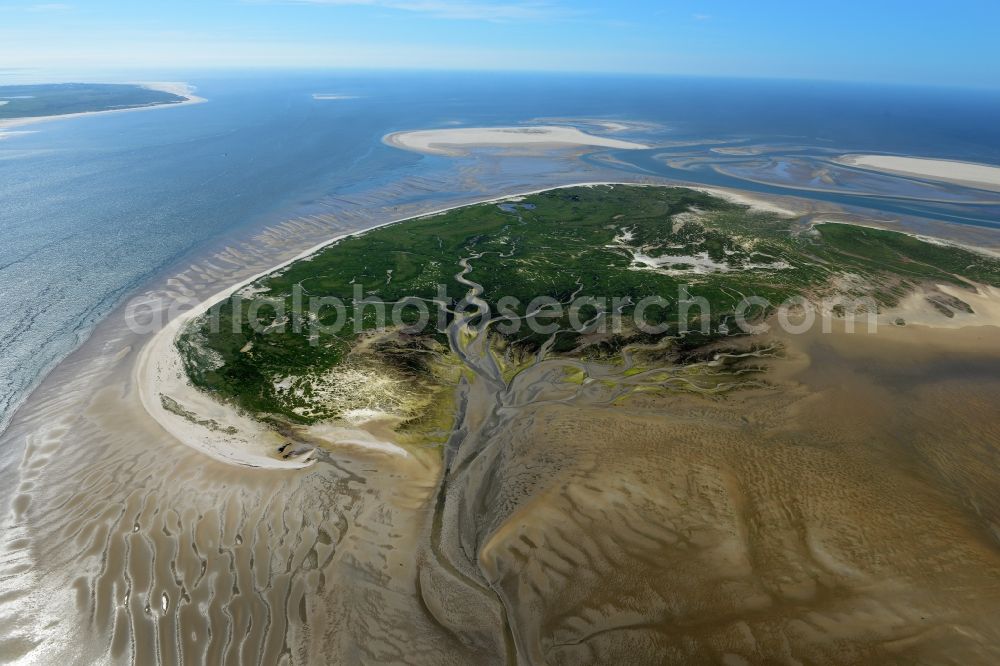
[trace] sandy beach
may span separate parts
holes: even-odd
[[[957,184],[969,187],[1000,191],[1000,167],[989,165],[958,161],[913,157],[878,155],[850,154],[837,158],[833,161],[841,164],[898,175],[910,176]]]
[[[756,196],[749,193],[725,188],[711,187],[690,186],[690,189],[703,192],[723,199],[731,203],[748,206],[749,208],[763,212],[768,212],[791,217],[804,214],[804,210],[785,203],[778,203],[763,196]]]
[[[383,142],[398,148],[427,154],[450,155],[462,154],[463,150],[478,147],[518,147],[522,148],[599,147],[622,149],[646,149],[650,146],[634,142],[592,135],[572,127],[547,125],[540,126],[463,128],[409,131],[392,133],[383,138]]]

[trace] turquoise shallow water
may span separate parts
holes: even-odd
[[[70,352],[115,305],[154,277],[232,236],[307,210],[318,198],[367,190],[408,177],[452,173],[450,161],[397,151],[380,143],[383,134],[396,130],[440,126],[508,124],[547,118],[608,118],[650,122],[639,138],[675,143],[704,140],[768,144],[773,153],[895,152],[1000,164],[1000,94],[813,84],[632,77],[585,77],[528,75],[283,73],[268,76],[175,75],[196,85],[208,103],[177,108],[79,118],[34,125],[0,142],[0,428],[42,374]],[[868,206],[896,216],[919,215],[985,227],[1000,226],[1000,204],[927,204],[884,197],[874,199],[836,192],[814,195],[836,203]],[[708,169],[678,170],[666,164],[658,150],[618,154],[623,169],[775,193],[803,193],[782,183],[756,184]],[[313,93],[355,96],[348,100],[315,100]],[[693,155],[704,154],[713,143],[686,149]]]

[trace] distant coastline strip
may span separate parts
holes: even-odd
[[[145,82],[132,84],[139,87],[171,94],[181,98],[180,101],[160,102],[120,108],[114,108],[39,116],[26,116],[0,119],[0,139],[4,136],[3,130],[10,128],[54,120],[67,119],[85,116],[142,111],[203,103],[207,100],[194,94],[194,87],[186,83],[180,82]]]

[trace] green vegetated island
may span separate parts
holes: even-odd
[[[0,119],[27,118],[127,109],[185,102],[187,97],[134,84],[104,84],[64,83],[60,84],[47,84],[0,86]]]
[[[397,415],[401,428],[425,437],[448,422],[455,385],[468,369],[462,364],[460,342],[439,329],[439,317],[453,322],[456,308],[438,301],[441,284],[453,300],[461,300],[475,283],[494,317],[509,313],[485,329],[492,357],[508,380],[542,354],[620,365],[628,350],[642,349],[658,363],[693,363],[707,346],[739,333],[732,318],[743,297],[759,296],[776,305],[795,295],[816,301],[832,294],[871,298],[880,307],[892,306],[919,286],[945,283],[973,290],[972,283],[1000,285],[1000,263],[989,256],[895,232],[839,223],[804,225],[792,218],[755,211],[691,189],[616,185],[558,189],[510,200],[469,206],[348,237],[249,286],[240,300],[221,303],[219,330],[212,330],[208,319],[194,320],[176,341],[193,385],[276,427],[314,424],[363,409]],[[622,331],[597,326],[599,306],[584,306],[577,312],[543,320],[559,330],[540,333],[511,325],[539,295],[565,303],[587,295],[621,310]],[[415,307],[400,310],[411,330],[380,330],[376,307],[357,301],[359,292],[365,300],[393,304],[416,298],[427,304],[431,317],[420,331]],[[700,308],[688,306],[689,333],[679,337],[682,286],[710,304],[710,327],[703,331]],[[663,295],[668,305],[648,308],[643,319],[651,325],[666,324],[667,331],[644,332],[631,321],[635,306],[647,296]],[[337,297],[345,305],[295,315],[294,299]],[[962,301],[939,292],[932,304],[945,315],[971,309]],[[769,308],[754,306],[746,312],[751,320],[767,317]],[[339,332],[315,335],[314,322],[333,328],[343,323]],[[471,316],[466,323],[482,326],[484,317]],[[251,314],[260,322],[255,332],[248,321]],[[593,325],[580,331],[580,321]]]

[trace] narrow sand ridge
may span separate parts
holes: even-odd
[[[958,161],[913,157],[853,154],[843,156],[834,160],[841,164],[873,170],[891,174],[918,177],[983,189],[1000,191],[1000,166],[989,165]]]
[[[480,147],[530,147],[539,148],[592,146],[622,149],[644,149],[650,147],[644,144],[588,134],[576,128],[560,126],[524,126],[520,127],[460,128],[398,132],[384,136],[383,142],[398,148],[428,154],[451,155],[461,154],[464,149]]]

